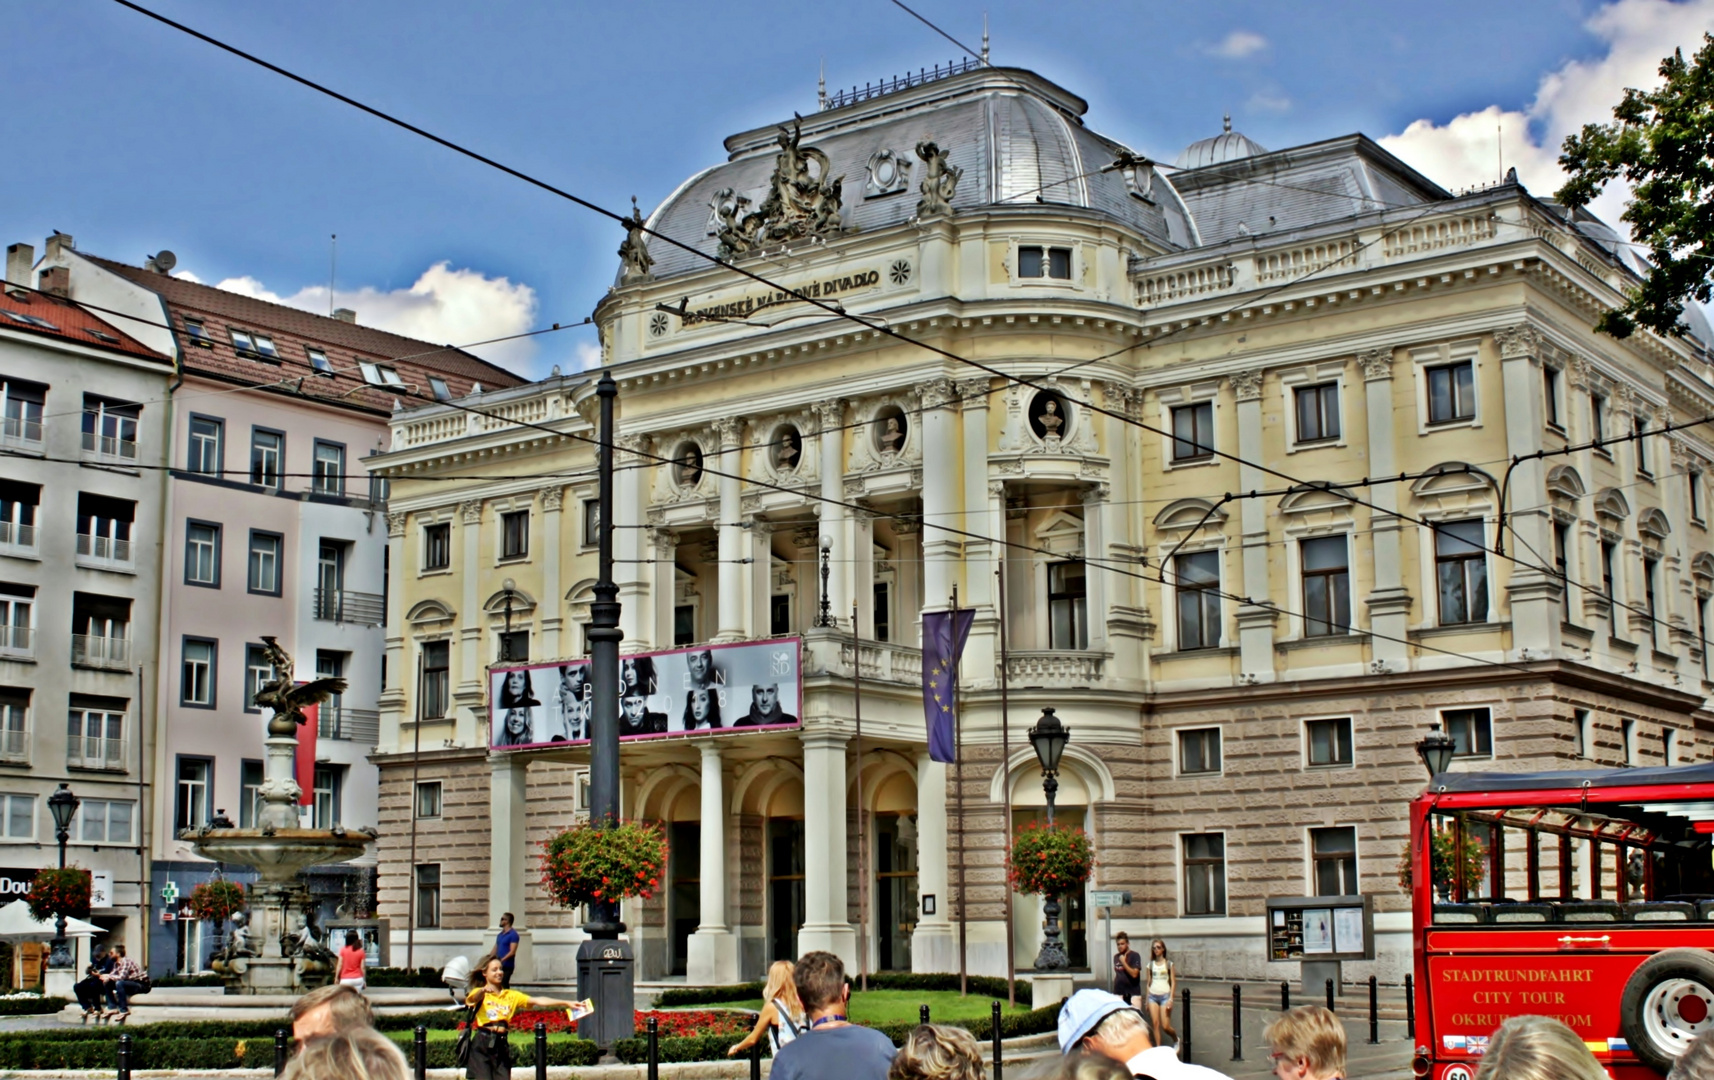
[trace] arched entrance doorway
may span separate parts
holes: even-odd
[[[1109,781],[1087,762],[1077,758],[1068,750],[1061,763],[1055,815],[1057,824],[1077,826],[1092,834],[1091,804],[1097,799],[1109,797]],[[1014,831],[1031,823],[1046,824],[1047,816],[1040,767],[1028,747],[1013,755],[1003,788],[997,778],[991,794],[996,798],[1008,798]],[[1014,960],[1020,971],[1032,968],[1044,937],[1043,928],[1045,897],[1013,893]],[[1073,969],[1089,969],[1091,948],[1086,891],[1078,890],[1059,898],[1061,905],[1061,939]]]

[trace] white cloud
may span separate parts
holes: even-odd
[[[1270,43],[1262,35],[1246,30],[1233,30],[1219,42],[1204,49],[1208,54],[1227,59],[1241,59],[1266,49]]]
[[[1565,179],[1557,161],[1563,139],[1587,123],[1608,123],[1626,87],[1646,88],[1659,85],[1659,61],[1680,46],[1690,51],[1700,46],[1703,31],[1714,24],[1714,0],[1617,0],[1594,13],[1585,26],[1607,45],[1605,54],[1589,61],[1569,61],[1540,78],[1535,99],[1525,110],[1503,110],[1497,105],[1438,124],[1426,119],[1415,121],[1399,134],[1379,139],[1382,145],[1447,188],[1459,188],[1492,183],[1500,178],[1496,154],[1497,142],[1506,168],[1517,167],[1520,180],[1535,194],[1548,197]],[[1616,183],[1590,209],[1619,229],[1626,192]]]
[[[1287,112],[1293,107],[1293,101],[1282,93],[1261,91],[1252,95],[1247,104],[1249,110],[1264,112]]]
[[[599,367],[601,363],[601,350],[598,343],[589,341],[579,341],[576,345],[576,356],[579,369],[588,370]]]
[[[359,323],[438,344],[462,345],[527,332],[535,322],[538,303],[534,289],[503,277],[489,277],[471,269],[453,269],[445,260],[428,268],[409,288],[386,291],[368,286],[353,290],[335,289],[330,306],[327,286],[309,286],[287,297],[274,293],[250,275],[219,281],[217,288],[325,315],[333,306],[356,310]],[[522,339],[473,348],[469,351],[524,374],[537,350],[533,339]],[[176,276],[190,278],[188,271]]]

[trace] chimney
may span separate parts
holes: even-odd
[[[27,287],[33,285],[34,245],[25,243],[15,243],[8,246],[5,279],[11,285]],[[29,295],[24,288],[8,288],[7,293],[21,299]]]
[[[65,253],[75,250],[75,240],[70,234],[61,233],[56,230],[47,240],[45,258],[51,262],[58,262],[62,260]]]
[[[332,316],[334,319],[345,322],[355,324],[357,320],[356,312],[352,309],[348,308],[339,308],[333,311]]]
[[[49,267],[41,272],[39,279],[38,287],[41,291],[60,298],[70,298],[70,271],[69,267],[61,265]]]

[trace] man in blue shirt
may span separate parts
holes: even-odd
[[[808,1020],[809,1030],[782,1047],[774,1059],[770,1075],[775,1080],[885,1080],[896,1051],[890,1039],[874,1029],[850,1024],[847,1017],[850,990],[840,958],[830,953],[817,951],[806,954],[795,964],[794,981]]]
[[[513,928],[514,914],[506,911],[500,918],[500,932],[496,940],[495,955],[501,961],[503,970],[503,987],[509,989],[513,975],[520,938],[519,933]]]

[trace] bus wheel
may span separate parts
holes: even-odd
[[[1663,951],[1640,964],[1627,983],[1620,1004],[1620,1022],[1630,1050],[1644,1063],[1664,1074],[1668,1072],[1692,1040],[1701,1033],[1714,1027],[1714,956],[1699,949],[1680,948]]]

